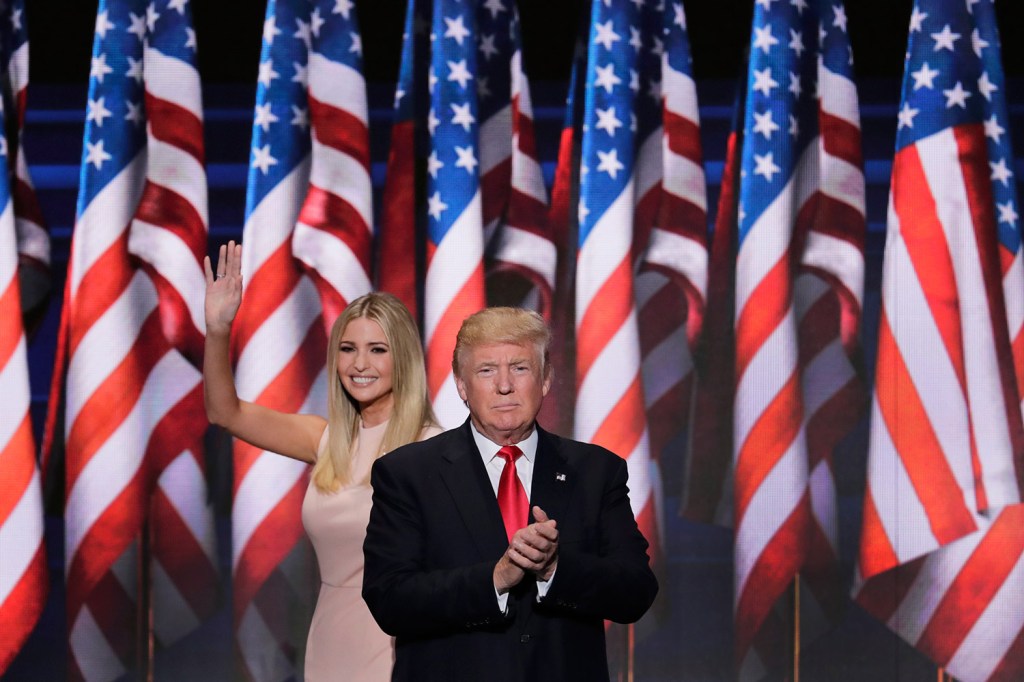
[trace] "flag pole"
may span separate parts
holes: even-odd
[[[139,599],[137,621],[137,631],[139,678],[148,682],[153,682],[153,620],[152,579],[150,561],[150,528],[147,520],[143,525],[138,538],[139,547],[137,554],[137,593]]]
[[[800,576],[798,573],[794,579],[793,588],[794,592],[793,601],[794,614],[793,625],[793,639],[794,643],[793,654],[793,682],[800,682],[800,646],[801,642],[800,637]]]
[[[634,668],[635,658],[634,654],[635,640],[635,623],[631,623],[627,625],[626,637],[627,635],[627,649],[626,653],[627,657],[627,682],[634,682]]]

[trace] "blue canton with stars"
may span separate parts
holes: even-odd
[[[309,113],[306,93],[308,58],[312,37],[310,30],[313,3],[308,0],[269,0],[267,7],[259,71],[252,140],[251,158],[247,184],[246,211],[247,218],[269,192],[301,163],[310,153]]]
[[[3,23],[2,34],[2,41],[0,41],[0,67],[3,73],[7,73],[12,55],[28,41],[28,34],[24,9],[24,0],[8,0],[0,9],[0,19]]]
[[[313,36],[312,47],[314,51],[334,62],[343,64],[362,74],[362,46],[354,0],[316,0],[310,19],[310,29]]]
[[[592,26],[587,57],[584,114],[584,132],[582,144],[578,244],[582,247],[599,219],[620,195],[632,178],[634,155],[634,132],[631,118],[640,95],[639,66],[645,46],[649,52],[655,45],[630,44],[631,29],[639,29],[641,16],[635,4],[618,3],[614,8],[606,6],[604,2],[593,2]]]
[[[818,121],[819,109],[817,95],[819,55],[827,68],[842,75],[852,76],[852,56],[849,46],[845,9],[842,3],[825,0],[756,0],[751,45],[744,121],[739,224],[739,241],[743,241],[759,218],[791,181],[798,162],[819,131]]]
[[[673,70],[687,75],[693,78],[691,50],[686,19],[682,2],[673,2],[666,10],[663,17],[664,31],[666,39],[666,46],[665,51],[666,57]]]
[[[136,156],[145,144],[146,136],[144,115],[143,58],[143,44],[148,32],[146,3],[140,0],[100,0],[97,18],[92,56],[77,211],[79,217],[98,193],[112,181]]]
[[[1017,211],[1018,206],[1012,169],[1013,161],[1003,73],[1000,62],[1000,46],[993,0],[965,0],[956,3],[917,0],[911,18],[909,44],[901,105],[898,117],[897,150],[949,127],[968,124],[983,124],[986,137],[993,194],[996,204],[999,240],[1013,254],[1020,248],[1021,241]]]
[[[428,197],[428,234],[432,244],[439,245],[457,219],[461,216],[479,189],[479,166],[477,142],[479,134],[479,113],[477,97],[477,57],[476,18],[471,8],[454,0],[435,0],[433,14],[431,68],[429,78],[431,90],[431,107],[428,116],[428,128],[431,134],[431,153],[428,159],[427,193]]]
[[[518,45],[518,35],[517,18],[500,0],[489,0],[479,5],[477,13],[478,43],[478,63],[480,71],[477,78],[477,94],[481,121],[485,121],[511,103],[511,71],[509,63]]]
[[[160,0],[148,3],[140,0],[101,0],[98,11],[91,65],[77,214],[81,215],[85,208],[101,190],[135,158],[146,142],[146,117],[144,107],[144,48],[147,43],[165,56],[181,60],[194,68],[196,59],[196,36],[191,24],[191,15],[187,0]]]

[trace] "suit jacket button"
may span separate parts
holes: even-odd
[[[521,643],[527,643],[530,641],[531,637],[529,634],[523,634],[520,639]]]

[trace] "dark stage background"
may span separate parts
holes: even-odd
[[[25,143],[33,177],[53,239],[53,295],[46,317],[29,344],[33,419],[38,440],[46,410],[74,214],[96,4],[79,0],[31,0],[27,9],[31,48],[31,73]],[[663,455],[666,496],[664,508],[670,611],[666,623],[637,643],[636,680],[719,680],[731,677],[731,532],[693,524],[677,518],[680,457],[675,449]],[[255,0],[194,0],[193,7],[204,90],[206,148],[210,190],[210,248],[241,235],[253,106],[265,5]],[[910,0],[846,0],[862,113],[869,230],[863,335],[867,376],[871,377],[888,184],[908,23],[912,5]],[[685,3],[701,108],[702,137],[708,181],[709,226],[713,221],[737,78],[745,75],[744,49],[749,42],[753,0],[689,0]],[[579,20],[590,4],[581,0],[519,0],[526,70],[532,82],[539,153],[550,192],[573,46]],[[852,605],[840,627],[806,647],[802,680],[934,680],[934,666]],[[400,55],[404,3],[396,0],[356,1],[363,35],[365,73],[369,86],[374,190],[378,194],[383,185],[392,99]],[[22,682],[65,678],[66,625],[63,615],[63,544],[59,480],[48,494],[47,545],[52,587],[42,621],[3,680]],[[233,666],[228,592],[218,616],[170,652],[157,652],[156,680],[229,680]],[[1015,177],[1024,175],[1020,142],[1024,134],[1024,43],[1016,38],[1024,22],[1024,2],[1005,0],[997,4],[1016,153]],[[866,423],[835,457],[841,496],[843,559],[849,578],[859,532],[866,438]],[[210,434],[210,471],[221,527],[221,573],[230,576],[230,462],[222,435]]]

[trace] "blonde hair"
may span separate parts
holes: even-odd
[[[551,333],[542,316],[535,311],[513,307],[489,307],[471,315],[464,320],[458,333],[453,354],[452,365],[454,373],[459,376],[461,362],[466,352],[477,346],[502,343],[519,344],[533,343],[541,363],[541,376],[546,376],[550,370],[549,359],[549,347],[551,339]]]
[[[351,301],[332,326],[327,353],[328,389],[328,439],[326,456],[319,456],[313,468],[312,479],[316,487],[323,492],[332,492],[353,482],[351,476],[354,444],[360,424],[359,404],[345,391],[337,372],[339,345],[347,325],[354,319],[367,318],[380,325],[388,344],[393,365],[392,372],[393,407],[377,457],[397,447],[417,440],[425,427],[437,425],[428,397],[423,353],[416,325],[410,313],[397,297],[383,292],[373,292]]]

